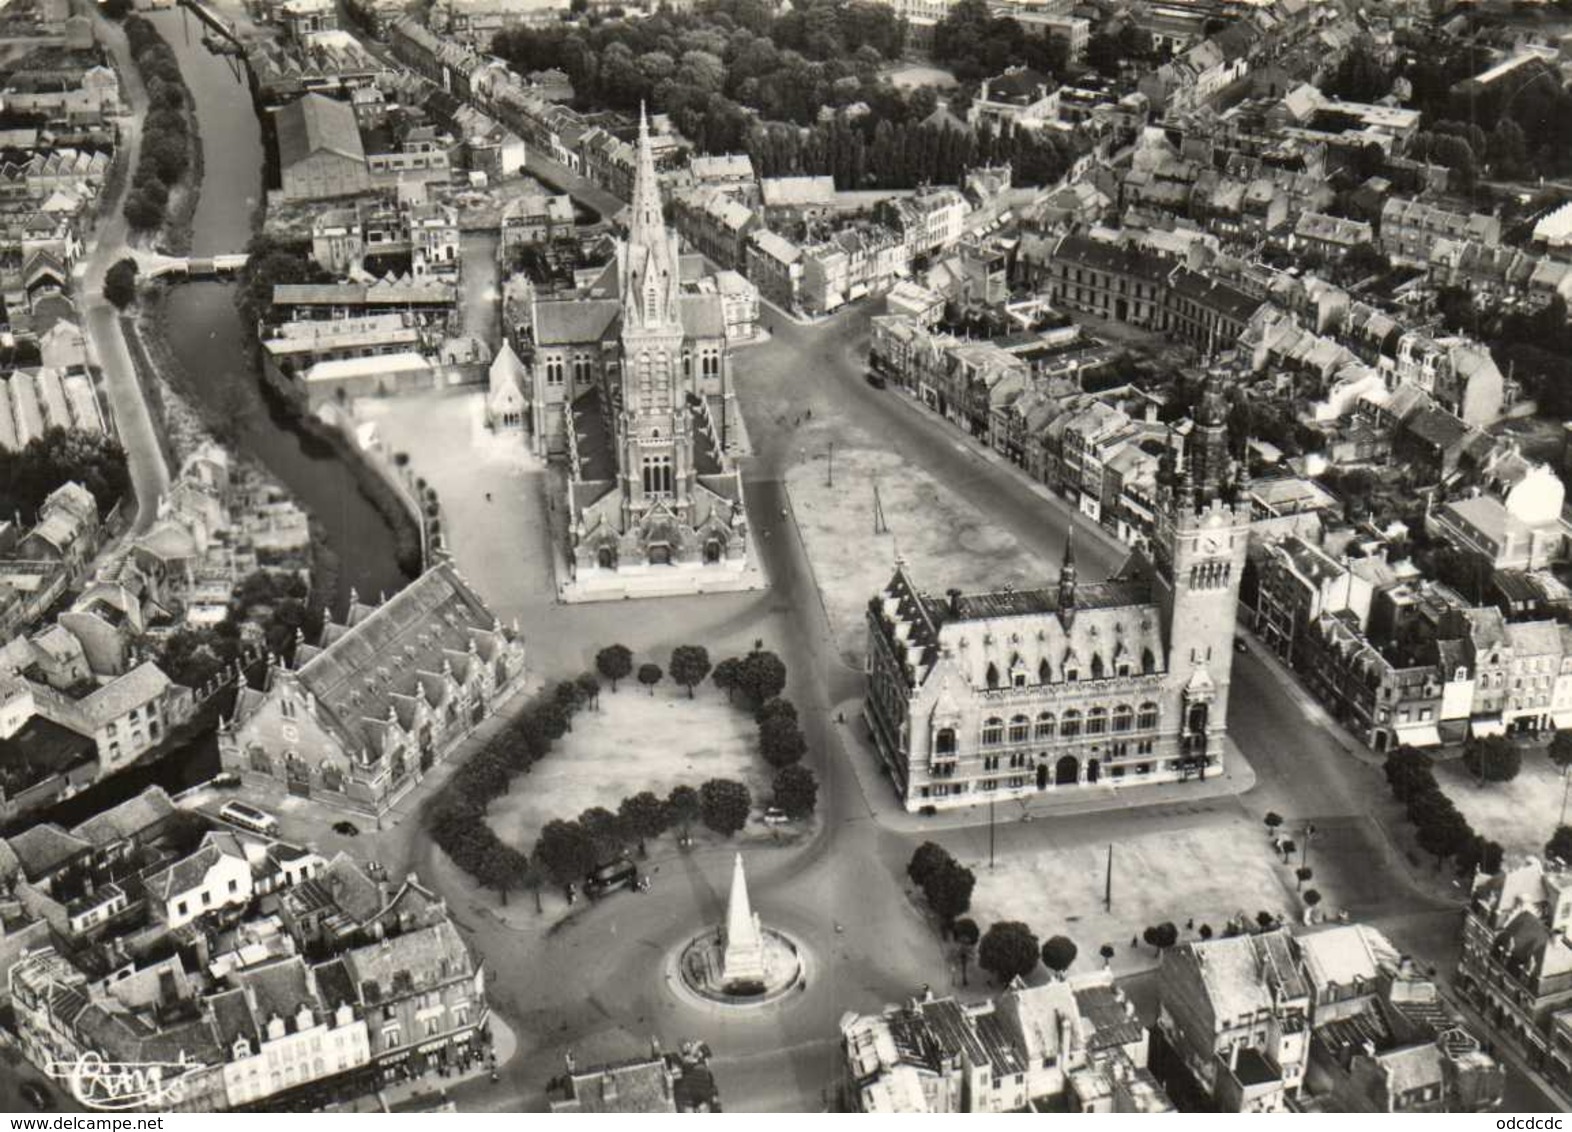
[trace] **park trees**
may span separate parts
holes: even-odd
[[[585,671],[575,678],[575,682],[580,692],[580,702],[593,707],[598,707],[598,699],[601,688],[599,677],[593,672]]]
[[[780,714],[766,719],[759,727],[759,738],[761,754],[771,766],[781,768],[798,762],[806,752],[806,740],[795,721]]]
[[[1558,825],[1545,847],[1546,857],[1572,864],[1572,826]]]
[[[647,855],[646,841],[660,836],[669,825],[671,816],[669,805],[651,791],[642,791],[622,800],[618,813],[622,826],[637,842],[640,856]]]
[[[925,841],[917,847],[907,867],[908,876],[919,887],[925,887],[929,879],[940,866],[953,860],[949,852],[939,845],[930,841]]]
[[[579,823],[556,819],[546,824],[538,838],[533,855],[542,865],[555,882],[563,886],[581,881],[596,865],[596,850],[592,837]]]
[[[707,650],[703,646],[683,645],[675,648],[670,659],[669,670],[672,681],[687,688],[690,699],[693,698],[694,688],[707,677],[711,669],[711,664]]]
[[[707,827],[725,837],[729,837],[745,827],[751,808],[751,798],[746,786],[742,783],[726,779],[712,779],[703,784],[699,791],[701,817]]]
[[[930,907],[946,925],[968,910],[976,879],[971,870],[961,866],[947,850],[933,842],[924,842],[917,849],[908,865],[908,876],[922,889]]]
[[[775,653],[757,649],[742,659],[739,674],[739,688],[756,708],[769,700],[779,696],[785,687],[787,676],[785,665]]]
[[[476,878],[482,885],[497,890],[503,904],[507,904],[509,892],[523,882],[528,862],[522,853],[510,846],[500,844],[482,858],[483,870]]]
[[[653,698],[655,685],[659,683],[664,675],[660,666],[652,662],[648,662],[638,667],[637,678],[641,684],[647,687]]]
[[[693,821],[700,820],[702,809],[701,799],[698,791],[688,785],[679,785],[672,790],[667,800],[672,824],[678,827],[683,838],[688,838]]]
[[[1558,729],[1552,739],[1547,750],[1548,756],[1552,762],[1564,775],[1572,765],[1572,730]]]
[[[1026,924],[1016,921],[1001,921],[992,924],[982,938],[978,950],[978,964],[1002,983],[1030,974],[1040,960],[1040,950],[1037,938]]]
[[[725,692],[729,703],[733,702],[734,692],[741,690],[742,662],[740,658],[732,657],[720,661],[714,668],[712,679],[716,686]]]
[[[137,291],[138,266],[135,260],[128,256],[117,261],[106,271],[103,287],[104,297],[118,309],[123,310],[136,299]]]
[[[578,824],[590,837],[594,848],[595,864],[602,864],[618,856],[625,847],[628,833],[617,815],[604,807],[596,806],[584,810],[578,818]]]
[[[1178,938],[1178,930],[1176,925],[1171,922],[1164,922],[1144,929],[1142,936],[1143,941],[1160,953],[1175,944]]]
[[[1510,781],[1517,776],[1521,767],[1521,753],[1516,744],[1503,736],[1471,736],[1465,743],[1463,758],[1464,765],[1474,775],[1479,784]]]
[[[775,804],[793,819],[802,819],[811,816],[816,806],[819,784],[811,769],[799,764],[782,767],[775,775],[772,784]]]
[[[1058,935],[1051,937],[1042,944],[1041,955],[1043,964],[1058,975],[1062,976],[1073,963],[1078,953],[1077,945],[1066,936]]]
[[[603,648],[597,653],[595,662],[597,671],[611,683],[613,692],[616,692],[618,682],[632,674],[633,658],[631,651],[625,645],[613,644]]]

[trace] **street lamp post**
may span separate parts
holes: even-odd
[[[993,871],[995,863],[995,842],[994,799],[990,796],[988,801],[989,813],[989,868]]]
[[[1568,788],[1572,783],[1572,763],[1563,770],[1563,795],[1558,823],[1558,827],[1565,825],[1568,800]]]
[[[1302,867],[1307,865],[1311,841],[1316,832],[1316,826],[1312,823],[1307,823],[1303,834],[1304,840],[1302,851],[1301,862]]]
[[[828,448],[827,465],[827,487],[833,488],[833,463],[834,443],[831,441]]]

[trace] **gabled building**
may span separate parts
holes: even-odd
[[[312,797],[327,805],[381,816],[523,682],[525,646],[517,631],[506,631],[450,563],[441,562],[378,607],[352,602],[345,621],[326,624],[319,644],[298,646],[293,667],[274,666],[262,691],[243,689],[232,718],[220,727],[219,748],[223,766],[256,786]]]

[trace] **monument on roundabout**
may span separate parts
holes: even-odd
[[[684,987],[707,1000],[728,1005],[760,1005],[773,1002],[805,984],[804,956],[799,946],[782,932],[764,926],[751,906],[742,855],[735,855],[725,922],[688,942],[677,957],[677,968]]]

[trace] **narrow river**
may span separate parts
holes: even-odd
[[[317,519],[342,564],[338,595],[331,595],[335,608],[342,608],[351,585],[362,595],[392,594],[407,581],[395,562],[395,537],[390,525],[362,492],[354,476],[328,446],[294,428],[290,419],[265,401],[252,360],[242,348],[241,323],[233,305],[233,283],[190,283],[172,288],[169,298],[170,345],[190,373],[228,409],[242,404],[240,445],[264,464]],[[145,13],[173,48],[194,101],[204,150],[204,177],[194,223],[192,255],[243,251],[249,238],[251,215],[263,190],[263,143],[243,68],[236,58],[211,54],[201,43],[204,26],[183,8]]]
[[[233,283],[199,282],[172,287],[168,299],[170,345],[184,366],[197,378],[200,391],[230,411],[241,405],[240,445],[284,483],[319,522],[328,544],[342,562],[338,594],[329,596],[336,611],[343,611],[351,585],[362,595],[392,594],[408,581],[396,565],[394,532],[362,492],[350,471],[324,443],[299,431],[288,416],[270,407],[260,390],[258,374],[243,346],[240,321],[233,305]],[[192,255],[204,255],[243,250],[250,236],[250,217],[263,188],[263,145],[248,86],[236,60],[211,54],[201,45],[203,26],[183,9],[145,13],[174,48],[195,102],[204,151],[204,180],[194,223]],[[153,763],[124,770],[48,811],[43,817],[69,827],[155,784],[174,793],[210,778],[219,768],[215,736],[209,731]]]

